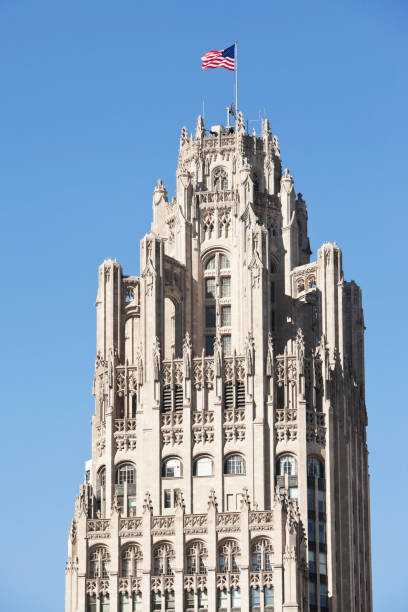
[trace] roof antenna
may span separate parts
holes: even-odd
[[[234,104],[229,105],[231,106],[225,107],[224,111],[225,109],[227,112],[227,125],[228,131],[231,126],[230,125],[230,115],[231,115],[235,118],[236,116],[234,108]]]

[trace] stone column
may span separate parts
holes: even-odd
[[[216,597],[217,593],[216,584],[217,560],[217,534],[216,530],[217,512],[217,502],[214,489],[212,489],[210,493],[208,505],[207,524],[208,561],[207,574],[208,611],[209,612],[216,612]]]
[[[110,553],[111,557],[110,568],[109,594],[110,606],[109,608],[110,612],[118,612],[118,580],[120,568],[120,548],[119,539],[120,517],[120,512],[117,497],[115,494],[112,504],[110,526]]]
[[[244,489],[241,503],[240,526],[241,565],[240,570],[240,582],[241,604],[241,610],[249,610],[249,581],[250,559],[250,540],[249,521],[250,503],[247,489]]]
[[[184,600],[183,568],[184,566],[184,514],[185,510],[182,497],[179,496],[176,503],[175,514],[175,579],[174,583],[175,599],[175,610],[183,610]]]
[[[143,508],[143,536],[142,543],[143,551],[142,574],[142,612],[151,612],[151,580],[152,558],[152,539],[151,534],[153,509],[149,493],[146,493]]]

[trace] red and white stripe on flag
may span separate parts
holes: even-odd
[[[219,50],[217,51],[210,51],[204,54],[201,59],[202,61],[202,70],[205,70],[207,68],[215,68],[222,67],[232,71],[234,71],[235,63],[234,57],[226,57],[224,54],[224,50]]]

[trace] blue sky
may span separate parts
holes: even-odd
[[[323,241],[335,241],[342,247],[345,277],[362,285],[365,306],[368,431],[372,494],[372,537],[375,610],[406,610],[406,532],[403,522],[408,500],[405,478],[407,411],[405,362],[408,343],[406,319],[408,284],[403,269],[407,240],[407,76],[407,8],[402,1],[306,2],[212,3],[150,3],[94,1],[0,0],[0,177],[2,289],[0,362],[2,423],[1,455],[3,500],[1,506],[2,539],[0,609],[9,612],[59,612],[63,610],[66,538],[84,462],[90,455],[91,382],[95,350],[95,302],[98,264],[107,256],[118,258],[127,274],[138,273],[139,240],[150,227],[152,190],[159,176],[173,195],[179,133],[184,124],[192,131],[204,100],[207,125],[224,121],[224,107],[233,101],[233,74],[223,70],[200,72],[200,58],[203,52],[239,42],[239,100],[246,119],[255,120],[264,108],[279,139],[284,165],[289,167],[307,202],[313,257]]]

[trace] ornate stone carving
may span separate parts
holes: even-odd
[[[216,528],[217,532],[236,532],[240,531],[240,514],[236,512],[228,512],[226,513],[218,513],[217,515]]]
[[[184,534],[201,534],[207,532],[207,515],[203,514],[194,514],[190,515],[184,515]]]

